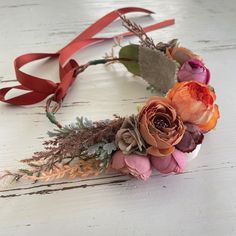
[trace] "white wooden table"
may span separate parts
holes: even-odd
[[[157,13],[153,18],[130,15],[143,25],[170,18],[176,18],[176,25],[149,33],[157,41],[178,38],[182,44],[202,55],[211,71],[213,85],[217,92],[221,115],[216,131],[207,135],[198,158],[190,163],[184,174],[167,176],[156,174],[145,183],[116,173],[90,180],[58,181],[33,185],[23,184],[9,186],[0,190],[0,235],[108,235],[182,235],[231,236],[236,235],[236,130],[236,77],[235,73],[236,51],[236,0],[220,1],[193,0],[103,1],[92,0],[88,1],[76,0],[61,1],[37,0],[1,0],[0,5],[0,69],[1,87],[16,84],[12,61],[16,56],[29,52],[55,52],[93,22],[113,9],[128,6],[138,6],[152,9]],[[112,117],[115,112],[124,115],[135,112],[137,103],[144,101],[150,94],[141,80],[134,79],[120,66],[106,68],[98,66],[88,70],[79,77],[65,100],[64,105],[57,117],[63,124],[70,123],[77,116],[86,116],[94,120]],[[45,118],[43,107],[46,102],[27,107],[15,107],[0,103],[0,169],[16,169],[20,165],[17,160],[30,157],[33,152],[42,149],[41,142],[47,138],[46,132],[54,127]],[[102,56],[111,49],[111,43],[104,44],[84,50],[75,57],[82,62]],[[55,62],[55,68],[49,69],[43,65],[26,69],[37,75],[45,76],[56,81],[58,76]],[[101,34],[107,37],[123,30],[119,20]]]

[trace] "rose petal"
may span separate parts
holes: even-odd
[[[152,172],[151,168],[150,170],[149,170],[146,172],[140,175],[139,178],[145,181],[151,176]]]
[[[142,174],[150,170],[151,169],[151,165],[148,157],[144,156],[137,155],[133,154],[129,155],[124,155],[124,161],[128,168],[131,168],[135,170],[139,173]]]
[[[116,151],[113,155],[112,157],[111,166],[114,169],[119,170],[125,167],[124,155],[123,154],[121,151]]]
[[[212,129],[214,129],[217,123],[218,118],[219,120],[220,115],[218,107],[218,105],[215,105],[214,108],[213,114],[211,118],[208,122],[204,123],[205,124],[198,125],[200,129],[204,132],[208,132]]]
[[[140,132],[142,135],[142,136],[147,143],[151,145],[155,145],[154,146],[156,145],[156,141],[150,133],[148,128],[147,121],[145,114],[144,114],[142,118],[141,117],[140,126]]]
[[[151,162],[153,167],[160,172],[166,174],[172,172],[175,168],[175,162],[172,161],[172,155],[169,155],[165,157],[151,157]]]
[[[179,173],[183,172],[184,169],[186,165],[187,158],[186,154],[183,153],[177,150],[175,150],[172,154],[165,157],[159,158],[161,157],[151,157],[151,160],[152,166],[160,172],[166,174],[173,172]]]
[[[171,146],[167,149],[160,149],[152,146],[148,148],[147,151],[150,155],[157,157],[164,157],[171,154],[175,149],[173,146]]]
[[[196,59],[190,59],[184,63],[178,72],[178,76],[177,74],[178,80],[179,82],[190,81],[196,81],[204,84],[208,84],[210,79],[210,71],[205,66],[202,62]]]
[[[183,172],[186,166],[187,158],[186,154],[176,149],[172,154],[173,157],[177,163],[177,165],[175,171],[176,172],[178,173]]]
[[[214,92],[205,84],[199,83],[195,81],[184,82],[178,83],[172,88],[170,92],[168,92],[167,97],[172,103],[178,113],[184,122],[188,122],[197,125],[202,131],[207,132],[214,128],[216,124],[219,117],[219,112],[217,106],[215,103],[216,96]]]
[[[182,65],[183,64],[188,60],[190,59],[194,59],[194,58],[199,60],[202,61],[202,60],[199,56],[195,54],[190,50],[186,48],[181,47],[177,47],[173,49],[171,53],[172,58],[174,59]]]
[[[183,152],[191,152],[195,149],[197,145],[202,143],[204,136],[200,130],[196,125],[190,124],[185,124],[186,128],[183,138],[181,140],[176,146],[177,149]]]

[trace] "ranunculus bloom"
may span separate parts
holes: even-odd
[[[176,148],[183,152],[185,152],[189,153],[193,151],[197,146],[198,145],[202,143],[204,136],[201,131],[199,127],[195,125],[188,123],[185,124],[186,129],[183,137],[180,142],[176,145]]]
[[[189,81],[193,80],[201,83],[208,84],[210,80],[210,73],[208,69],[206,68],[202,62],[196,59],[190,59],[184,63],[178,72],[178,76],[177,74],[178,80],[180,82]]]
[[[179,143],[183,136],[185,130],[184,125],[181,119],[177,114],[175,109],[171,105],[169,101],[165,98],[156,96],[150,98],[143,107],[139,114],[139,126],[140,132],[144,140],[151,146],[147,148],[147,153],[157,157],[166,156],[170,154],[174,151],[175,147],[174,146]]]
[[[183,172],[186,166],[187,159],[187,155],[184,153],[176,149],[175,150],[172,154],[165,157],[151,157],[151,162],[153,167],[157,170],[162,173],[167,174],[172,172],[179,173]]]
[[[139,179],[146,180],[150,177],[152,172],[151,168],[151,164],[149,159],[147,156],[143,156],[134,154],[126,155],[121,152],[122,151],[117,151],[113,154],[112,158],[111,165],[112,168],[121,172],[125,174],[130,174],[134,176]]]
[[[202,61],[201,57],[200,56],[195,54],[190,50],[183,47],[176,47],[172,49],[167,49],[166,53],[167,55],[168,56],[175,60],[182,65],[187,61],[190,59],[197,59],[201,61]]]
[[[193,81],[183,82],[178,83],[168,92],[167,97],[170,101],[173,106],[184,122],[192,123],[196,125],[204,132],[208,132],[216,126],[217,120],[219,117],[219,112],[218,107],[215,103],[216,96],[214,92],[209,89],[207,85]]]

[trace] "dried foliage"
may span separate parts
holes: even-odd
[[[110,59],[115,59],[115,58],[119,59],[115,56],[115,48],[118,48],[116,47],[120,48],[122,47],[122,43],[123,37],[121,36],[116,37],[114,39],[114,43],[112,47],[110,52],[109,53],[105,53],[104,59],[110,60],[112,61],[107,62],[106,65],[110,65],[111,64],[116,63],[119,61],[117,60],[112,60]]]
[[[157,44],[155,44],[152,38],[151,38],[147,35],[142,27],[134,22],[126,18],[126,16],[120,14],[119,16],[123,22],[123,26],[138,37],[139,37],[141,46],[147,47],[153,50],[157,50],[164,51],[165,53],[166,48],[172,48],[177,46],[178,44],[177,39],[174,39],[170,41],[167,43],[160,42]]]
[[[123,26],[129,30],[129,31],[133,33],[137,36],[139,37],[141,45],[153,49],[158,49],[154,43],[153,39],[148,36],[144,31],[142,27],[134,22],[126,18],[126,16],[119,14],[120,17],[123,22]]]
[[[79,163],[71,165],[59,165],[53,166],[50,170],[46,171],[41,171],[40,176],[31,175],[27,175],[27,178],[36,181],[38,180],[47,181],[64,178],[73,179],[78,177],[83,178],[85,178],[91,176],[95,176],[99,175],[99,166],[100,162],[94,159],[90,159],[88,160],[80,160]]]
[[[53,133],[49,133],[50,137],[54,136],[51,140],[44,142],[45,149],[44,151],[35,153],[32,158],[28,159],[22,160],[22,162],[27,163],[31,163],[35,161],[40,161],[44,162],[50,160],[51,165],[62,161],[63,160],[71,161],[73,159],[80,156],[81,152],[85,150],[89,147],[100,142],[104,142],[108,143],[114,141],[116,133],[121,126],[123,122],[123,118],[117,118],[113,120],[108,120],[96,122],[93,123],[82,119],[84,118],[78,118],[77,123],[66,127]]]
[[[116,117],[112,120],[107,120],[96,122],[92,122],[85,118],[82,117],[77,119],[76,123],[62,128],[53,132],[49,132],[50,140],[45,142],[44,143],[44,151],[34,153],[32,158],[21,160],[21,162],[28,165],[29,169],[21,169],[16,173],[7,172],[1,177],[3,178],[11,176],[16,181],[22,178],[29,178],[33,180],[48,180],[61,178],[65,177],[70,178],[81,177],[85,177],[98,174],[108,168],[112,154],[112,152],[116,150],[116,146],[114,145],[115,135],[122,125],[124,118]]]

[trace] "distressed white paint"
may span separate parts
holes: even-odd
[[[219,235],[236,236],[236,162],[235,158],[236,136],[236,97],[235,93],[236,29],[236,2],[232,0],[225,1],[197,0],[175,0],[119,1],[73,0],[64,1],[34,0],[1,0],[0,5],[0,76],[3,82],[1,86],[16,84],[10,81],[15,79],[12,62],[15,57],[25,52],[54,52],[101,16],[114,9],[126,6],[138,6],[152,9],[157,13],[153,18],[145,17],[136,18],[138,23],[148,24],[154,21],[175,17],[177,25],[150,33],[156,41],[179,38],[182,44],[194,50],[203,56],[212,74],[212,84],[216,89],[222,117],[215,131],[206,136],[198,158],[190,163],[184,174],[167,176],[156,174],[146,183],[115,174],[91,180],[67,182],[56,182],[52,185],[37,184],[36,186],[20,185],[1,190],[0,195],[9,197],[0,199],[0,235],[161,235]],[[123,115],[135,112],[137,103],[144,101],[150,95],[145,89],[145,84],[140,80],[132,78],[118,65],[115,69],[98,66],[90,69],[79,77],[65,100],[63,108],[57,118],[65,124],[71,122],[76,116],[85,115],[93,119],[110,118],[115,112]],[[44,102],[28,107],[12,107],[0,104],[1,113],[0,120],[1,127],[0,140],[0,169],[13,169],[19,167],[17,160],[28,157],[36,150],[40,150],[42,140],[46,138],[46,131],[52,128],[43,113]],[[111,47],[110,42],[84,50],[76,56],[80,63],[103,55]],[[46,76],[57,81],[56,63],[53,71],[43,64],[38,68],[25,68],[36,74]],[[118,20],[100,35],[113,35],[122,29]]]

